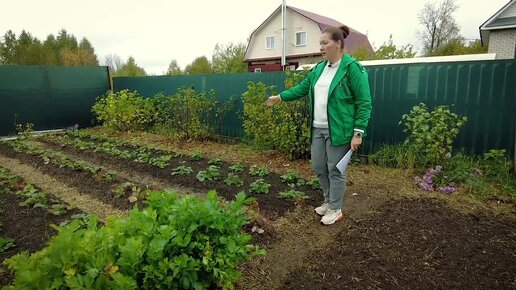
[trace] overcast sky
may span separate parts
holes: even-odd
[[[53,0],[1,0],[2,8],[0,12],[0,35],[3,36],[11,28],[17,35],[24,29],[43,41],[49,33],[55,34],[63,28],[80,39],[85,36],[92,44],[100,61],[108,54],[118,54],[124,61],[131,55],[149,74],[161,74],[166,70],[171,59],[176,59],[182,69],[197,57],[204,55],[210,59],[216,43],[245,42],[251,33],[281,4],[281,0],[210,0],[171,1],[159,0],[138,1],[134,0],[91,0],[87,1]],[[417,18],[417,14],[429,0],[288,0],[286,4],[333,18],[367,35],[373,47],[377,48],[392,35],[396,45],[414,44],[417,50],[420,50],[420,43],[417,37],[417,31],[420,27]],[[479,26],[510,0],[455,0],[459,7],[455,15],[463,36],[467,39],[479,39]]]

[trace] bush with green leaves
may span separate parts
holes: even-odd
[[[406,142],[415,147],[419,154],[423,155],[428,162],[427,167],[430,166],[438,165],[444,161],[447,155],[451,154],[453,143],[461,127],[467,122],[467,117],[458,115],[450,111],[449,107],[444,105],[437,107],[431,112],[425,104],[421,103],[413,107],[409,114],[404,114],[401,121],[405,127],[404,131],[410,134]]]
[[[85,221],[75,220],[63,227],[57,227],[58,233],[43,250],[32,254],[24,252],[6,260],[6,265],[16,273],[12,284],[5,289],[216,289],[232,289],[234,281],[240,276],[237,265],[256,255],[263,255],[264,251],[250,244],[251,237],[242,231],[242,227],[250,221],[243,208],[252,202],[243,194],[239,194],[234,201],[223,204],[212,190],[204,199],[194,196],[181,197],[177,193],[162,191],[152,191],[147,202],[149,206],[143,209],[133,209],[127,218],[111,217],[102,226],[93,218],[89,218]]]
[[[92,108],[92,110],[97,120],[101,122],[105,127],[120,131],[127,131],[144,130],[150,128],[154,123],[156,113],[151,99],[144,98],[135,91],[123,90],[122,91],[116,92],[109,91],[106,95],[98,98]]]
[[[157,114],[156,128],[157,132],[170,133],[184,139],[203,139],[210,138],[219,131],[222,120],[225,116],[232,108],[232,101],[222,102],[217,99],[213,90],[207,93],[201,92],[197,92],[191,88],[180,88],[175,95],[166,96],[161,93],[152,98]]]
[[[262,83],[248,82],[248,90],[242,95],[244,106],[243,123],[245,136],[253,141],[258,148],[274,149],[279,151],[292,159],[308,158],[310,154],[310,124],[309,101],[308,96],[295,101],[289,102],[281,102],[271,108],[264,108],[268,96],[273,95],[273,87],[268,87]],[[294,86],[303,79],[307,72],[306,71],[298,73],[287,72],[285,83],[285,88],[290,88]]]

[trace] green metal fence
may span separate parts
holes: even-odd
[[[468,122],[461,130],[454,147],[472,154],[479,154],[493,148],[504,148],[514,157],[516,122],[516,62],[512,59],[491,61],[451,62],[445,63],[386,65],[368,67],[371,90],[374,100],[373,113],[368,130],[369,135],[364,144],[364,153],[372,152],[383,144],[391,144],[402,142],[405,137],[399,122],[403,113],[408,113],[413,106],[421,102],[425,103],[431,108],[441,104],[453,105],[453,112],[468,116]],[[125,89],[136,90],[145,96],[152,96],[158,92],[173,93],[180,87],[189,86],[202,91],[214,89],[218,98],[224,100],[232,96],[239,96],[245,91],[248,80],[277,86],[279,90],[283,89],[284,73],[253,73],[222,75],[202,75],[166,77],[114,78],[114,90]],[[242,136],[242,122],[238,117],[237,111],[242,109],[240,105],[224,122],[222,134],[233,136]]]
[[[46,66],[0,66],[0,136],[12,134],[15,132],[15,123],[23,124],[28,123],[33,123],[36,130],[63,128],[77,124],[82,126],[90,124],[92,119],[91,108],[97,96],[105,94],[110,87],[109,78],[107,67],[68,67]]]

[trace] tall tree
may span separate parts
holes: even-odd
[[[109,69],[111,73],[114,73],[120,70],[124,64],[119,56],[115,54],[109,54],[105,56],[103,62],[104,65],[108,66]]]
[[[144,69],[140,67],[136,64],[135,59],[131,56],[130,58],[129,56],[127,63],[122,66],[118,71],[113,74],[113,76],[145,76],[147,75]]]
[[[419,31],[419,35],[423,44],[425,54],[429,55],[436,50],[445,45],[450,41],[459,37],[459,28],[452,14],[459,8],[455,3],[455,0],[441,0],[443,1],[439,4],[431,2],[426,4],[422,10],[418,15],[418,19],[423,28]]]
[[[234,73],[247,72],[247,65],[244,61],[246,46],[244,43],[238,43],[236,44],[230,43],[227,45],[220,45],[217,43],[215,47],[214,52],[212,58],[212,68],[214,73]]]
[[[172,59],[167,70],[166,75],[181,75],[182,73],[180,68],[176,60],[174,59]]]
[[[185,71],[186,74],[209,74],[213,72],[211,65],[206,56],[202,56],[197,58],[190,64],[186,66]]]
[[[0,41],[0,63],[3,64],[16,64],[16,47],[18,46],[18,42],[17,38],[15,34],[12,30],[8,30],[4,36],[2,41]]]

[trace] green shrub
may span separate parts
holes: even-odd
[[[430,112],[425,104],[421,103],[412,108],[411,113],[402,115],[402,122],[405,128],[404,131],[410,134],[406,142],[415,147],[419,154],[422,154],[429,163],[424,165],[434,166],[440,164],[445,160],[446,156],[451,154],[453,142],[458,134],[460,128],[466,123],[467,118],[463,117],[451,112],[447,106],[439,106]]]
[[[153,124],[155,117],[155,111],[151,99],[145,99],[136,92],[132,92],[128,90],[121,90],[123,91],[115,92],[110,91],[104,96],[98,98],[92,108],[92,111],[98,121],[102,122],[105,127],[120,131],[125,131],[144,130],[148,128]]]
[[[181,197],[175,193],[153,191],[150,195],[147,208],[141,210],[133,209],[128,218],[110,217],[102,227],[93,217],[85,221],[76,220],[63,227],[58,227],[59,233],[52,240],[46,248],[31,255],[25,252],[6,260],[8,267],[16,272],[13,284],[5,289],[196,289],[233,288],[232,284],[239,276],[237,265],[255,255],[263,254],[263,251],[249,244],[251,237],[242,232],[242,227],[249,222],[243,207],[251,201],[240,193],[235,200],[224,204],[220,203],[214,192],[210,192],[205,199],[193,196]]]
[[[310,127],[309,98],[305,97],[295,101],[286,103],[281,102],[270,109],[265,107],[267,97],[272,94],[273,87],[268,87],[262,83],[258,83],[248,82],[248,89],[243,95],[244,109],[243,122],[244,130],[246,137],[251,139],[258,148],[274,149],[279,151],[292,159],[308,158],[310,154]],[[285,87],[289,88],[300,82],[303,79],[307,72],[299,73],[288,72],[285,81]]]

